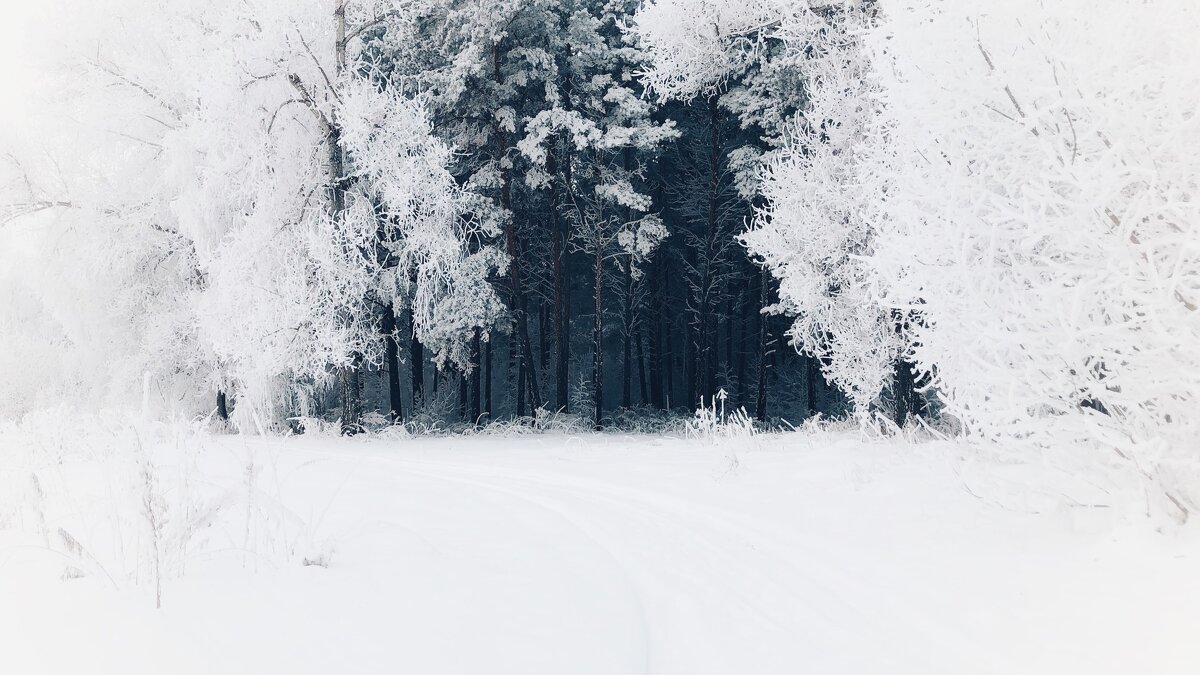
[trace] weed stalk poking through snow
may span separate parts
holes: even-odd
[[[155,594],[156,609],[162,609],[162,563],[163,543],[167,521],[167,505],[158,490],[157,469],[143,447],[139,436],[135,434],[139,451],[140,463],[139,471],[140,479],[142,515],[148,527],[148,535],[150,546],[149,554]]]

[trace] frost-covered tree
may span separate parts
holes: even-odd
[[[37,112],[20,127],[5,130],[5,157],[0,162],[0,329],[0,404],[5,414],[19,415],[36,406],[130,407],[151,413],[192,415],[211,400],[191,384],[205,372],[208,354],[195,338],[191,296],[198,282],[192,244],[182,235],[168,205],[172,195],[163,154],[165,141],[191,107],[175,80],[197,50],[185,40],[176,51],[165,46],[196,35],[192,25],[182,22],[167,30],[181,9],[180,3],[165,3],[153,17],[139,14],[143,3],[127,0],[110,7],[130,20],[119,24],[103,13],[82,7],[76,16],[45,27],[46,66],[25,103]]]
[[[764,201],[750,230],[741,237],[749,249],[780,281],[778,310],[796,317],[789,334],[798,346],[821,361],[827,377],[847,390],[859,414],[865,414],[891,379],[894,366],[904,354],[904,318],[879,301],[879,283],[865,259],[874,251],[873,211],[887,195],[887,176],[880,176],[863,156],[876,142],[873,120],[880,113],[867,55],[859,39],[875,19],[871,6],[851,5],[809,16],[803,21],[782,20],[774,32],[787,51],[801,55],[805,86],[805,103],[784,132],[788,142],[764,168],[759,189]],[[908,375],[907,365],[899,367],[900,375]],[[904,423],[903,408],[896,421]]]
[[[652,199],[640,188],[644,175],[643,160],[676,134],[671,124],[652,119],[653,107],[639,95],[632,72],[640,63],[640,54],[628,43],[617,24],[629,9],[620,3],[574,2],[561,6],[562,37],[556,45],[554,67],[548,81],[550,105],[529,119],[518,147],[533,166],[526,180],[531,187],[549,190],[553,220],[564,219],[567,229],[552,227],[556,298],[563,292],[562,257],[572,245],[590,258],[592,301],[592,405],[595,425],[601,425],[604,407],[604,295],[612,261],[618,264],[622,349],[622,407],[630,407],[633,358],[635,287],[641,276],[640,267],[667,234],[661,219],[652,214]],[[559,327],[558,406],[567,408],[564,327]],[[556,314],[563,312],[560,299]]]
[[[720,386],[744,402],[756,367],[761,418],[768,370],[777,383],[795,382],[787,358],[769,350],[781,327],[758,314],[771,293],[733,238],[757,198],[759,168],[786,146],[786,123],[805,95],[794,83],[805,55],[787,50],[779,22],[745,22],[785,3],[699,3],[696,17],[742,16],[737,35],[685,32],[684,40],[715,40],[731,64],[694,91],[649,78],[666,45],[631,19],[641,3],[603,0],[373,1],[195,3],[116,0],[63,19],[47,36],[47,52],[62,69],[37,125],[5,132],[3,248],[0,252],[0,333],[11,347],[0,356],[18,376],[0,379],[4,402],[16,412],[52,400],[124,404],[167,415],[215,414],[248,431],[278,428],[284,416],[320,416],[352,430],[373,409],[404,417],[400,373],[409,368],[418,414],[477,420],[575,404],[620,423],[643,405],[688,407]],[[508,351],[507,386],[493,397],[493,354]],[[426,406],[425,378],[431,362],[445,388]],[[696,19],[681,5],[673,9],[685,24]]]
[[[414,333],[442,359],[466,363],[464,334],[489,323],[498,306],[485,278],[502,260],[467,249],[478,222],[470,217],[470,201],[448,173],[451,150],[433,137],[423,102],[362,76],[357,67],[362,29],[390,20],[400,8],[337,3],[335,7],[295,7],[285,3],[248,3],[208,19],[213,46],[201,108],[189,130],[193,172],[184,181],[195,191],[189,222],[207,244],[204,329],[252,406],[269,410],[285,402],[277,397],[298,393],[293,387],[276,388],[274,382],[328,384],[331,367],[338,372],[344,429],[358,425],[361,367],[392,358],[395,342],[378,339],[378,302],[388,311],[404,297],[411,301]]]
[[[438,135],[460,151],[452,170],[460,184],[473,193],[489,196],[491,205],[480,203],[477,215],[480,221],[501,234],[499,244],[510,262],[503,277],[493,278],[508,307],[510,321],[500,328],[510,336],[515,408],[518,416],[545,403],[535,362],[526,304],[529,271],[522,254],[527,248],[522,212],[519,155],[515,148],[526,119],[546,107],[547,83],[554,57],[549,47],[556,24],[556,3],[545,0],[495,0],[467,3],[431,0],[413,6],[412,20],[397,24],[372,37],[376,62],[393,87],[428,93]],[[462,409],[467,414],[467,394],[470,390],[469,420],[478,420],[481,413],[491,412],[491,345],[485,330],[474,341],[472,362],[465,370],[471,373],[471,383],[463,382]],[[479,247],[493,243],[480,239]]]
[[[154,289],[177,311],[144,304],[140,308],[156,321],[174,321],[157,331],[163,342],[152,349],[176,349],[162,361],[195,376],[194,384],[233,394],[235,417],[242,428],[265,429],[289,411],[305,412],[312,397],[340,379],[343,424],[350,430],[358,424],[359,368],[384,359],[376,306],[403,298],[413,304],[414,328],[442,359],[464,361],[461,322],[487,325],[500,307],[485,278],[504,260],[469,245],[484,225],[472,215],[473,201],[447,172],[452,150],[433,137],[423,101],[375,85],[356,69],[363,29],[400,17],[401,4],[334,3],[328,6],[254,0],[229,7],[171,3],[128,13],[138,22],[122,21],[100,32],[101,49],[72,64],[81,90],[85,124],[122,141],[94,144],[98,162],[118,163],[104,171],[74,160],[55,197],[22,176],[10,215],[22,215],[48,201],[70,205],[62,210],[104,214],[92,224],[107,238],[128,230],[127,243],[144,248],[161,235],[156,253],[114,252],[115,259],[163,274],[173,269],[180,281]],[[153,36],[155,50],[120,40],[132,30]],[[129,181],[116,189],[83,191],[96,178]],[[127,382],[162,379],[140,370],[121,374]],[[128,293],[144,283],[133,274],[120,282]],[[131,353],[145,355],[152,346],[124,344]]]
[[[966,432],[988,438],[1100,442],[1159,479],[1159,464],[1186,465],[1198,372],[1190,345],[1196,336],[1193,192],[1196,154],[1186,133],[1196,109],[1194,74],[1200,52],[1188,38],[1199,20],[1193,8],[1113,1],[1100,13],[1081,4],[896,2],[836,4],[814,11],[802,3],[701,4],[715,28],[697,43],[696,31],[667,32],[665,87],[692,88],[741,69],[747,31],[766,30],[803,60],[805,99],[761,181],[762,209],[745,241],[781,279],[781,305],[798,317],[792,333],[823,359],[828,373],[846,387],[862,410],[885,384],[893,361],[906,356]],[[694,54],[724,54],[722,69],[691,80]],[[764,23],[762,9],[783,9]]]
[[[669,216],[675,221],[672,264],[678,269],[685,289],[683,296],[687,331],[684,345],[685,401],[699,406],[701,396],[709,400],[721,388],[734,393],[733,375],[729,370],[736,368],[734,355],[726,353],[722,368],[720,348],[722,328],[732,330],[730,306],[735,300],[735,287],[744,285],[754,272],[736,238],[750,212],[750,203],[740,194],[736,169],[728,158],[745,140],[736,119],[720,106],[720,97],[710,96],[705,99],[672,108],[686,134],[665,154],[662,181],[666,183],[663,192]],[[726,347],[733,349],[726,334]]]
[[[860,79],[865,64],[856,36],[868,23],[872,3],[793,0],[757,0],[753,2],[657,0],[640,9],[634,29],[646,47],[651,66],[642,75],[649,88],[663,98],[708,97],[714,120],[719,108],[732,112],[746,129],[759,135],[756,141],[722,153],[713,152],[713,167],[724,161],[734,173],[740,194],[757,205],[753,228],[741,238],[748,250],[780,280],[780,302],[769,306],[765,285],[760,299],[765,311],[782,312],[797,317],[790,334],[794,345],[821,361],[826,377],[849,391],[857,409],[865,413],[883,387],[898,352],[891,313],[873,300],[868,273],[858,258],[870,250],[869,230],[857,213],[839,198],[828,200],[829,191],[854,191],[864,204],[872,199],[870,191],[857,191],[844,180],[852,169],[860,122],[870,115],[871,104]],[[759,415],[764,416],[766,330],[761,338]],[[705,330],[707,307],[701,302],[701,328]],[[707,337],[697,346],[702,355],[710,349]],[[718,126],[709,124],[714,138]]]
[[[562,411],[569,406],[571,248],[584,208],[577,200],[596,201],[595,188],[604,182],[608,204],[620,196],[622,184],[631,191],[640,158],[636,152],[658,144],[656,126],[648,121],[652,106],[639,98],[629,75],[638,53],[623,41],[617,22],[632,9],[621,3],[581,2],[503,1],[475,3],[427,2],[420,7],[420,19],[377,37],[379,63],[389,63],[388,77],[400,86],[429,91],[440,135],[461,150],[454,173],[471,191],[492,196],[495,205],[488,217],[503,233],[503,246],[512,262],[504,279],[497,279],[512,314],[510,349],[515,367],[515,411],[518,416],[547,403]],[[555,396],[543,395],[541,363],[549,364],[549,332],[553,336]],[[527,306],[533,298],[544,297],[552,307],[531,321]],[[472,414],[480,384],[471,382]],[[542,359],[534,359],[534,330]],[[633,152],[627,169],[624,163],[624,148]]]
[[[1200,332],[1200,269],[1197,201],[1200,135],[1195,132],[1200,95],[1200,48],[1193,37],[1200,28],[1200,12],[1189,3],[1079,2],[941,3],[899,0],[882,3],[885,23],[870,40],[885,127],[872,144],[872,171],[886,174],[890,186],[872,219],[877,243],[869,264],[887,284],[882,290],[890,307],[918,309],[923,320],[913,325],[915,358],[933,381],[949,411],[972,433],[991,438],[1037,438],[1061,447],[1069,440],[1097,441],[1136,462],[1142,470],[1171,482],[1179,478],[1158,465],[1194,466],[1200,368],[1196,345]]]

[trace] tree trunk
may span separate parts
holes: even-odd
[[[895,371],[895,393],[894,397],[895,401],[894,421],[897,426],[902,427],[907,423],[909,415],[913,408],[913,378],[910,364],[905,360],[901,359],[896,362]]]
[[[645,352],[643,342],[643,324],[639,323],[635,338],[635,342],[637,354],[636,356],[638,367],[639,395],[639,403],[644,406],[649,403],[649,398],[647,377]]]
[[[362,412],[361,403],[362,382],[361,377],[361,354],[355,353],[351,355],[351,362],[340,369],[339,376],[341,395],[341,434],[346,435],[353,435],[362,432],[361,419]]]
[[[527,333],[523,343],[525,347],[524,360],[527,365],[527,376],[526,380],[530,415],[534,416],[539,408],[547,402],[541,396],[538,379],[540,372],[533,357],[531,341]],[[528,296],[522,295],[520,300],[521,308],[521,315],[526,318],[526,326],[528,326],[527,318],[530,313],[528,307]]]
[[[645,322],[647,326],[647,344],[649,363],[649,393],[651,406],[661,410],[665,408],[663,395],[662,368],[662,349],[661,345],[663,308],[660,282],[663,254],[659,251],[652,260],[650,274],[651,286],[648,315]]]
[[[594,290],[593,295],[594,305],[593,356],[593,371],[592,375],[594,415],[594,428],[602,429],[603,399],[603,319],[602,300],[604,247],[602,223],[598,221],[595,226],[593,270],[594,276]]]
[[[561,338],[558,344],[558,361],[556,365],[558,385],[558,405],[564,413],[570,412],[570,394],[571,318],[572,296],[570,255],[569,246],[571,239],[571,217],[560,217],[561,232],[560,237],[561,248],[558,259],[562,262],[559,277],[559,287],[561,291],[561,311],[557,328]],[[562,189],[568,197],[574,194],[573,175],[573,163],[570,137],[565,131],[560,134],[560,146],[563,154],[561,169],[563,180]],[[565,108],[570,111],[573,106],[573,84],[571,78],[567,77],[563,80],[561,88]],[[568,62],[573,58],[573,49],[568,44],[567,51]]]
[[[551,147],[547,156],[547,172],[550,176],[550,186],[549,229],[552,265],[552,317],[556,355],[555,368],[556,390],[555,407],[559,410],[566,411],[569,406],[566,356],[568,335],[564,312],[565,295],[564,282],[564,260],[566,244],[560,223],[557,154],[557,147]]]
[[[518,418],[522,418],[526,416],[527,371],[525,362],[518,352],[517,361],[517,378],[515,390],[516,394],[516,398],[515,402],[516,408],[515,413]]]
[[[720,145],[718,96],[709,96],[710,153],[708,205],[706,219],[705,246],[700,304],[700,337],[698,366],[702,389],[701,395],[715,396],[716,348],[717,329],[716,320],[716,299],[713,295],[717,229],[717,214],[719,197]]]
[[[399,367],[399,346],[396,337],[397,325],[394,304],[389,302],[384,308],[381,323],[381,330],[383,334],[388,383],[389,399],[389,421],[394,424],[404,422],[401,391]]]
[[[896,362],[894,386],[895,411],[894,420],[897,426],[902,427],[906,424],[910,416],[917,413],[918,407],[915,381],[912,363],[903,357]],[[896,334],[903,336],[907,321],[905,315],[899,312],[894,312],[893,316]]]
[[[698,375],[698,366],[700,359],[702,296],[700,281],[693,278],[687,278],[688,285],[684,290],[688,295],[689,310],[683,329],[683,354],[684,386],[686,387],[684,405],[690,410],[694,410],[701,387]],[[699,262],[696,247],[688,247],[685,254],[691,270],[695,270]]]
[[[523,368],[519,352],[519,342],[515,325],[515,309],[510,320],[510,328],[506,342],[507,348],[507,362],[506,383],[514,393],[514,415],[519,418],[525,415],[524,383]],[[511,303],[511,293],[506,297]]]
[[[734,374],[734,328],[735,304],[735,291],[732,284],[727,283],[725,294],[725,314],[724,318],[725,334],[724,376],[725,380],[724,385],[730,396],[734,395],[733,383],[728,380]]]
[[[493,353],[491,340],[490,339],[485,342],[484,369],[485,403],[486,408],[485,410],[488,421],[493,419],[492,369],[492,353]]]
[[[218,390],[216,398],[216,414],[219,419],[224,422],[228,421],[229,417],[226,392],[223,390]]]
[[[666,365],[666,380],[664,388],[664,410],[673,410],[673,397],[676,397],[676,389],[675,374],[678,369],[673,337],[674,333],[672,322],[668,322],[665,328],[665,349],[663,361]],[[684,369],[686,370],[687,357],[684,357]],[[674,401],[677,405],[677,396]],[[686,330],[684,335],[686,343]]]
[[[352,435],[361,431],[361,354],[351,354],[350,364],[343,366],[338,370],[341,393],[341,434]],[[331,212],[334,222],[339,222],[344,218],[345,204],[345,188],[344,155],[340,140],[341,132],[335,108],[330,114],[327,138],[329,156],[328,165]],[[336,75],[340,76],[345,67],[346,35],[345,0],[336,0],[334,16],[336,37],[335,46]]]
[[[477,326],[471,341],[471,356],[470,411],[470,424],[479,425],[481,411],[481,373],[482,369],[480,330]]]
[[[734,371],[737,384],[737,400],[739,405],[747,405],[747,398],[746,369],[747,365],[746,350],[746,342],[748,338],[747,322],[743,313],[742,320],[738,322],[735,357],[737,362]],[[738,299],[733,310],[750,306],[750,282],[744,279],[739,288]]]
[[[571,280],[571,259],[569,245],[572,235],[570,218],[560,218],[562,233],[561,239],[563,243],[562,262],[562,305],[563,311],[561,329],[563,339],[558,366],[562,389],[563,413],[570,413],[570,362],[572,351],[572,338],[571,323],[573,300]],[[563,172],[567,194],[573,189],[573,166],[569,148],[564,148],[565,157]]]
[[[468,418],[469,411],[467,407],[468,403],[468,379],[464,370],[458,369],[457,376],[459,387],[459,397],[458,401],[459,415],[460,419],[466,422],[471,422]]]
[[[542,401],[538,384],[535,362],[533,360],[526,315],[523,304],[517,241],[511,203],[511,179],[510,170],[503,164],[508,149],[505,131],[497,120],[493,128],[495,137],[496,157],[501,176],[501,205],[504,211],[510,215],[505,221],[505,249],[510,257],[509,272],[509,281],[511,297],[510,307],[515,314],[519,352],[521,364],[518,373],[518,384],[517,397],[519,402],[522,396],[521,381],[527,376],[533,405],[541,405]],[[500,52],[499,43],[494,43],[492,51],[495,82],[504,83],[500,67]]]
[[[632,343],[634,332],[634,314],[633,309],[635,284],[633,274],[633,255],[630,251],[623,256],[623,277],[624,287],[623,291],[622,342],[622,407],[628,409],[632,407]],[[622,167],[626,172],[630,171],[632,156],[631,150],[627,145],[622,152]],[[623,220],[627,227],[631,220],[631,210],[626,206],[623,210]]]
[[[821,377],[820,366],[819,359],[811,356],[806,356],[806,401],[808,412],[808,417],[815,417],[819,412],[817,401],[817,391],[818,377]]]
[[[539,373],[544,374],[548,372],[550,359],[548,337],[549,339],[548,320],[548,313],[545,303],[538,302],[538,341],[539,345],[538,358],[538,365]]]
[[[424,406],[424,352],[423,345],[416,335],[415,328],[411,337],[410,348],[411,389],[412,395],[412,408],[414,412]],[[434,378],[436,392],[436,380],[437,374],[435,369]],[[407,313],[410,319],[411,326],[411,313]]]
[[[756,418],[761,422],[767,422],[767,381],[768,347],[768,318],[761,310],[769,305],[769,272],[764,268],[760,273],[759,333],[758,348],[759,357],[758,372],[758,382],[756,406]]]
[[[665,372],[666,378],[664,394],[664,409],[671,410],[673,402],[672,397],[676,395],[675,386],[675,374],[678,369],[673,337],[677,321],[669,320],[664,320],[664,329],[665,341],[662,362],[665,366]],[[669,274],[668,259],[664,258],[663,285],[664,300],[670,297],[671,278]],[[687,324],[685,321],[683,334],[686,344],[687,338]],[[685,354],[684,365],[686,371],[688,361]]]
[[[623,280],[625,285],[623,302],[622,349],[622,407],[628,409],[632,407],[631,393],[632,379],[633,300],[634,283],[632,273],[632,254],[625,254],[623,258]]]

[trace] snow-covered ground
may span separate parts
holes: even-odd
[[[340,439],[239,437],[125,429],[111,432],[104,443],[73,445],[67,433],[0,436],[0,673],[228,674],[507,673],[519,674],[1018,673],[1196,673],[1200,662],[1200,542],[1194,527],[1160,523],[1083,478],[1027,466],[969,459],[971,451],[946,443],[888,444],[835,434],[789,434],[717,441],[618,435]],[[162,578],[161,609],[155,609],[155,579]]]

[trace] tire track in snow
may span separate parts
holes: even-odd
[[[920,599],[899,594],[904,576],[887,575],[887,583],[867,583],[864,579],[881,576],[882,566],[867,567],[862,564],[862,551],[850,551],[813,538],[806,539],[737,514],[647,490],[579,478],[566,474],[500,468],[486,465],[459,464],[404,458],[380,457],[414,473],[444,479],[446,471],[485,489],[498,489],[494,481],[507,481],[506,493],[542,504],[588,531],[591,538],[612,556],[615,548],[632,558],[628,545],[597,539],[598,525],[583,525],[578,503],[581,499],[620,515],[623,521],[653,520],[663,531],[685,533],[676,542],[693,549],[693,560],[706,559],[713,578],[726,577],[724,587],[743,589],[727,600],[752,612],[765,629],[803,631],[841,629],[840,634],[849,641],[865,624],[873,627],[878,636],[893,636],[889,643],[903,650],[913,663],[927,660],[931,652],[923,646],[935,647],[940,654],[951,650],[962,664],[969,664],[973,672],[995,671],[996,656],[981,653],[981,645],[958,627],[920,610]],[[820,609],[820,621],[778,616],[765,609],[781,590],[810,612]],[[730,554],[728,544],[741,542],[771,559],[751,570],[744,565],[746,558]],[[765,583],[746,589],[740,581],[749,575]],[[827,610],[838,606],[850,611],[848,615],[834,616]],[[657,575],[678,584],[663,568]],[[815,591],[825,599],[805,603]],[[530,498],[530,489],[542,491],[541,499]],[[896,638],[897,634],[911,635],[920,639]],[[795,549],[780,545],[776,541],[788,541]],[[647,586],[641,593],[649,594],[656,590]],[[548,490],[563,497],[545,495]]]
[[[488,490],[534,506],[553,514],[570,524],[577,532],[601,551],[618,571],[628,589],[627,599],[630,605],[634,606],[640,623],[638,632],[642,637],[640,648],[643,658],[643,672],[652,673],[651,632],[651,623],[641,590],[626,565],[610,546],[600,541],[595,529],[554,501],[542,499],[521,491],[503,487],[472,478],[454,477],[405,467],[403,470],[409,474]]]

